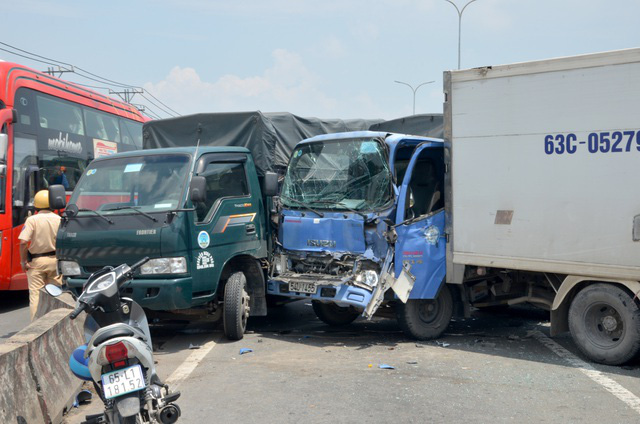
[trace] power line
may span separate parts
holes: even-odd
[[[58,64],[44,61],[36,59],[17,53],[11,51],[6,49],[0,48],[0,50],[15,55],[31,60],[50,65],[54,66],[58,66]],[[0,43],[3,44],[5,43]]]
[[[65,65],[71,69],[64,69],[65,72],[73,72],[81,77],[95,82],[104,83],[106,82],[112,85],[127,89],[133,89],[134,94],[138,93],[142,96],[148,101],[167,114],[172,117],[180,114],[167,105],[147,90],[146,93],[164,107],[160,106],[146,97],[142,94],[145,90],[141,87],[122,83],[103,77],[79,67],[73,65],[68,63],[40,55],[24,50],[0,41],[0,44],[34,57],[25,56],[25,55],[1,48],[2,51],[31,60],[49,65],[57,66],[61,69],[60,64]],[[107,87],[99,87],[77,83],[80,85],[93,88],[97,88],[112,91]],[[114,91],[115,95],[119,93]],[[41,59],[33,58],[36,57]]]
[[[175,117],[175,115],[170,112],[169,112],[148,98],[142,93],[140,93],[141,97],[142,97],[150,103],[157,107],[159,109],[166,113],[168,115]]]
[[[173,112],[177,115],[181,115],[181,114],[177,112],[165,104],[157,98],[151,93],[147,90],[146,89],[146,93],[150,96],[156,100],[161,104]]]

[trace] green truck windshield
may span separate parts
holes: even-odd
[[[150,155],[145,156],[118,158],[92,162],[75,188],[68,204],[74,204],[81,210],[86,209],[106,213],[136,213],[126,208],[134,207],[140,211],[147,212],[159,212],[179,208],[182,199],[187,177],[189,173],[190,157],[186,155]]]
[[[286,174],[282,191],[282,202],[285,206],[299,208],[300,202],[317,208],[325,209],[365,211],[378,209],[388,204],[392,197],[391,173],[381,144],[377,141],[370,139],[333,140],[302,145],[294,151]]]

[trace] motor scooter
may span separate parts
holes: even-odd
[[[116,267],[106,267],[92,274],[84,285],[82,293],[76,298],[76,306],[69,318],[74,319],[83,311],[87,312],[84,328],[87,344],[76,348],[69,359],[70,370],[79,378],[93,382],[95,389],[105,406],[104,413],[86,417],[85,424],[175,423],[182,413],[176,402],[181,392],[170,392],[169,387],[161,382],[156,373],[153,355],[151,337],[147,318],[141,306],[131,299],[119,295],[124,284],[131,280],[135,271],[150,259],[145,258],[130,267],[126,263]],[[49,284],[45,287],[49,294],[56,296],[64,292],[59,287]]]

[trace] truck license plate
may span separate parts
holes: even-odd
[[[297,282],[290,282],[289,285],[289,291],[292,292],[298,292],[311,294],[315,294],[317,290],[317,286],[313,283]]]
[[[102,375],[102,382],[104,395],[108,399],[117,397],[125,394],[144,389],[145,387],[145,383],[141,367],[139,364],[133,366],[107,373]]]

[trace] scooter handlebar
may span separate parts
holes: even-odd
[[[144,257],[144,258],[130,266],[130,272],[132,272],[136,270],[148,261],[151,259],[148,257]]]
[[[86,309],[87,305],[87,304],[80,302],[73,311],[70,316],[71,321],[72,320],[76,319],[78,315]]]

